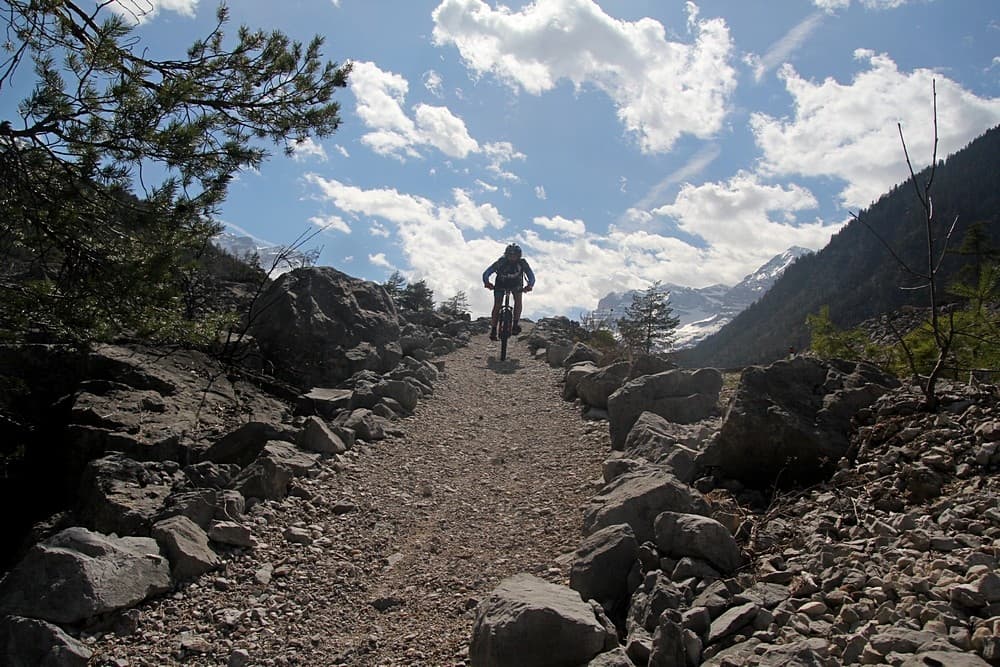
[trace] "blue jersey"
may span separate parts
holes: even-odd
[[[487,268],[483,275],[483,284],[488,283],[491,275],[496,274],[496,286],[501,288],[518,289],[522,287],[526,278],[528,287],[534,287],[535,277],[527,261],[523,258],[512,262],[502,257]]]

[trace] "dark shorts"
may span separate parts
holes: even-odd
[[[514,286],[506,287],[502,284],[497,284],[494,289],[494,296],[495,304],[503,304],[505,289],[509,289],[513,295],[518,295],[522,293],[523,287],[519,286],[515,287]]]

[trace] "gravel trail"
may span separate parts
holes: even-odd
[[[298,481],[286,501],[257,505],[247,515],[259,544],[256,549],[228,554],[224,568],[120,617],[116,631],[89,637],[97,665],[322,665],[363,666],[464,665],[477,603],[505,576],[526,571],[565,584],[569,555],[581,541],[582,507],[598,488],[602,462],[610,448],[606,424],[585,422],[573,405],[560,400],[561,371],[532,358],[523,343],[514,342],[507,362],[498,361],[498,346],[480,334],[466,347],[445,357],[446,373],[412,416],[397,422],[406,434],[359,447],[337,461],[327,460],[318,476]]]

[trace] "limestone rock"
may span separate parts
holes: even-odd
[[[86,667],[92,655],[91,651],[81,642],[58,627],[42,620],[25,618],[17,616],[5,616],[0,621],[0,662],[7,667]]]
[[[474,625],[469,654],[471,667],[575,667],[588,662],[604,651],[608,640],[607,630],[596,617],[593,608],[581,599],[578,593],[568,588],[547,582],[531,575],[519,574],[504,580],[481,605]]]
[[[77,623],[114,610],[130,607],[149,597],[169,590],[171,583],[168,561],[161,555],[157,544],[152,538],[107,536],[79,527],[68,528],[49,539],[34,546],[25,557],[0,583],[0,614],[18,615],[45,620],[55,623]]]
[[[153,526],[152,535],[170,561],[172,574],[175,580],[182,581],[196,577],[217,567],[220,562],[218,555],[210,548],[208,535],[197,524],[183,516],[175,516],[161,521]]]
[[[715,412],[722,384],[722,374],[714,369],[683,370],[675,369],[651,375],[642,376],[628,382],[608,397],[608,407],[612,445],[616,449],[621,449],[631,428],[643,412],[651,412],[673,422],[690,423],[706,418]]]
[[[708,504],[698,492],[681,482],[669,472],[661,468],[652,466],[622,475],[606,486],[599,495],[592,499],[584,513],[584,530],[589,534],[609,525],[624,523],[629,525],[640,543],[654,540],[654,521],[661,512],[670,511],[707,515],[711,512]]]

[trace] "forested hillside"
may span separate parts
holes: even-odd
[[[923,213],[911,182],[898,185],[858,216],[873,229],[869,229],[856,219],[842,229],[821,252],[803,257],[790,266],[764,297],[735,318],[730,324],[692,349],[678,352],[678,362],[684,366],[731,367],[770,362],[788,354],[789,348],[804,349],[810,340],[805,318],[828,304],[832,322],[841,327],[853,326],[873,316],[907,305],[926,306],[928,298],[924,289],[905,289],[921,282],[905,272],[872,230],[876,231],[903,261],[918,270],[927,270],[927,243]],[[1000,245],[1000,127],[995,127],[938,165],[933,183],[936,246],[940,251],[949,225],[958,219],[949,247],[956,250],[970,227],[980,222],[993,247]],[[972,260],[950,251],[941,266],[942,286],[951,282],[960,266]],[[925,183],[930,169],[916,175],[921,183]]]

